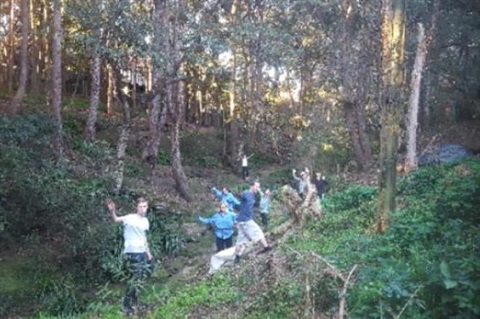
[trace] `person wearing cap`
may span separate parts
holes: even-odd
[[[209,218],[199,217],[198,219],[201,223],[206,224],[213,225],[215,229],[216,243],[217,253],[225,249],[229,248],[233,246],[232,240],[234,232],[234,228],[236,216],[232,211],[228,210],[228,206],[226,202],[221,202],[219,207],[219,211],[217,212]]]

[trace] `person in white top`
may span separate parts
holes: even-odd
[[[244,180],[248,180],[249,174],[248,163],[248,159],[252,157],[253,155],[248,156],[245,154],[243,154],[241,158],[242,172],[242,176]]]
[[[134,313],[133,304],[138,304],[137,288],[138,284],[145,276],[145,271],[147,268],[147,261],[152,261],[152,255],[149,248],[146,233],[149,228],[149,222],[146,216],[148,208],[148,201],[141,196],[137,201],[136,213],[122,216],[117,216],[116,211],[116,204],[110,199],[107,200],[107,206],[112,220],[116,223],[123,223],[124,229],[123,235],[124,239],[124,248],[123,253],[125,254],[131,275],[125,294],[122,311],[129,315]]]

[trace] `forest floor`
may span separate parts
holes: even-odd
[[[126,178],[125,183],[128,189],[136,193],[144,195],[151,200],[153,206],[159,207],[160,213],[165,207],[170,208],[164,211],[179,213],[186,217],[182,226],[185,234],[184,253],[161,260],[162,274],[168,274],[169,280],[176,280],[185,281],[198,280],[206,276],[208,269],[208,262],[210,257],[215,251],[213,234],[207,227],[200,225],[196,222],[196,214],[206,216],[211,215],[215,206],[210,190],[212,186],[222,187],[227,186],[239,191],[246,188],[247,184],[242,179],[237,170],[220,168],[199,168],[191,166],[187,163],[184,168],[188,178],[188,183],[193,200],[188,202],[181,198],[175,190],[171,167],[167,165],[157,165],[154,169],[146,168],[136,176],[131,175]],[[435,131],[423,132],[419,135],[418,148],[420,154],[433,145],[448,144],[459,144],[478,154],[480,150],[480,126],[478,121],[444,124]],[[197,153],[200,157],[208,159],[214,154],[214,160],[221,152],[221,140],[215,137],[216,133],[212,130],[201,128],[190,128],[182,133],[189,153]],[[377,167],[373,165],[363,172],[345,170],[340,173],[347,184],[354,184],[375,185],[377,181]],[[277,166],[272,164],[264,165],[258,165],[254,163],[251,167],[251,178],[259,177],[265,184],[270,185],[271,176],[281,171],[289,172],[292,167]],[[264,255],[250,254],[247,258],[250,269],[255,269],[255,263],[264,263],[267,258],[277,259],[282,257],[275,254]],[[132,134],[137,139],[132,141],[133,148],[137,150],[134,154],[138,154],[144,139],[146,130],[144,124],[139,131]],[[115,138],[112,132],[102,136],[105,132],[99,134],[99,138],[105,137],[114,146]],[[139,155],[130,157],[131,161],[139,161]],[[281,265],[281,260],[272,264]],[[164,145],[164,149],[169,150],[168,146]],[[113,126],[106,129],[110,132]]]

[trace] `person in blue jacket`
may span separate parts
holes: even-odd
[[[269,252],[272,248],[268,243],[262,230],[254,220],[254,213],[255,195],[260,189],[260,184],[257,180],[250,184],[250,188],[241,194],[241,203],[237,219],[238,236],[237,239],[235,253],[235,263],[239,263],[242,255],[248,242],[253,242],[255,243],[260,242],[263,247],[262,253]]]
[[[228,206],[225,202],[221,202],[219,208],[221,209],[209,218],[199,217],[199,221],[205,224],[213,225],[215,229],[216,242],[217,252],[221,251],[228,248],[232,247],[232,239],[234,232],[234,227],[236,220],[236,215],[232,211],[228,210]]]
[[[212,192],[218,200],[227,204],[227,207],[229,211],[233,212],[234,207],[240,205],[240,201],[231,193],[227,187],[223,187],[221,191],[215,187],[212,187]]]

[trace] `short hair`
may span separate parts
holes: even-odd
[[[143,197],[139,197],[138,199],[137,197],[136,203],[137,205],[143,203],[148,203],[148,200],[147,199]]]

